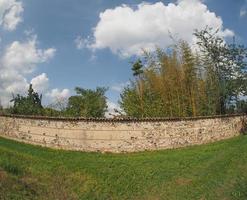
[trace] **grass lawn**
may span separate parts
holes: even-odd
[[[57,199],[61,200],[80,199],[138,199],[143,200],[147,199],[154,200],[158,199],[177,200],[183,199],[188,200],[204,200],[209,199],[226,200],[230,199],[243,200],[247,200],[247,136],[241,136],[232,139],[207,145],[198,146],[181,149],[127,154],[110,154],[88,153],[54,150],[20,143],[0,138],[0,199],[14,199],[18,200],[39,199],[53,200]]]

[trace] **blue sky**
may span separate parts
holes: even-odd
[[[74,87],[93,88],[97,86],[104,86],[109,87],[107,95],[112,108],[117,103],[120,90],[132,76],[130,62],[140,55],[139,49],[144,48],[152,51],[155,44],[162,47],[169,45],[168,30],[178,37],[184,38],[193,44],[192,30],[207,25],[220,29],[224,37],[229,39],[234,35],[239,43],[247,44],[247,0],[206,0],[202,1],[196,0],[164,1],[144,1],[131,0],[124,1],[114,0],[7,0],[13,5],[0,4],[1,30],[0,28],[1,47],[0,84],[1,103],[6,105],[11,93],[24,91],[32,79],[38,90],[44,94],[44,102],[49,103],[57,97],[66,97],[73,94]],[[7,18],[6,14],[12,9],[14,15]],[[195,11],[194,16],[186,17]],[[23,55],[18,51],[26,51]],[[31,51],[34,55],[27,55]],[[11,58],[16,60],[10,62]],[[180,10],[183,14],[181,18]]]

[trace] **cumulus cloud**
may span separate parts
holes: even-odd
[[[57,89],[53,89],[47,93],[46,94],[47,97],[51,99],[51,101],[59,101],[65,99],[67,99],[70,95],[70,91],[67,89],[62,89],[62,90],[55,88]]]
[[[46,74],[47,73],[43,73],[35,77],[31,80],[31,84],[33,85],[33,88],[36,92],[41,93],[45,92],[48,89],[49,85],[49,80]]]
[[[111,86],[110,89],[116,92],[120,92],[118,93],[122,92],[122,91],[126,86],[130,84],[130,83],[128,80],[127,82],[119,83]]]
[[[21,2],[14,0],[1,0],[0,3],[0,25],[2,25],[4,29],[11,31],[15,30],[18,24],[22,21],[22,17],[21,15],[24,9],[23,8],[22,2]]]
[[[82,49],[86,47],[89,47],[90,45],[89,39],[90,41],[89,36],[87,39],[83,38],[80,36],[78,36],[75,40],[75,42],[77,49]]]
[[[19,93],[23,94],[27,90],[29,82],[26,77],[31,75],[33,71],[37,68],[38,64],[46,62],[51,59],[54,55],[56,50],[52,48],[44,49],[39,49],[37,46],[37,38],[38,37],[34,36],[23,42],[18,41],[14,41],[3,50],[3,54],[0,58],[0,95],[1,103],[5,106],[9,106],[9,101],[13,93],[14,94]],[[42,75],[38,76],[31,80],[34,84],[37,89],[44,89],[48,83],[48,77],[44,74],[40,74]],[[40,82],[43,81],[43,83]]]
[[[247,15],[247,0],[245,0],[245,1],[244,5],[240,8],[240,14],[239,12],[240,17],[243,17]]]
[[[51,48],[45,50],[39,49],[37,47],[37,38],[38,37],[34,36],[29,39],[29,40],[25,42],[15,41],[10,44],[5,51],[5,52],[2,58],[2,67],[6,69],[11,69],[19,72],[23,74],[30,73],[35,69],[37,64],[45,62],[52,58],[55,54],[56,50],[57,49]]]
[[[119,105],[113,102],[109,101],[107,101],[108,110],[107,111],[105,115],[105,117],[110,118],[115,117],[113,116],[118,116],[119,114],[120,113],[116,112],[116,110],[121,111],[121,109]]]
[[[222,19],[213,12],[211,12],[203,2],[199,0],[180,0],[175,3],[170,3],[166,6],[163,2],[158,2],[153,4],[145,3],[141,3],[134,8],[127,5],[122,5],[111,9],[107,9],[99,15],[100,19],[93,31],[94,32],[90,43],[88,38],[84,39],[80,38],[77,39],[77,47],[81,48],[86,47],[94,51],[100,49],[109,48],[113,53],[123,57],[128,57],[134,55],[140,55],[144,49],[151,51],[157,47],[155,46],[166,47],[171,44],[171,40],[170,36],[172,35],[185,40],[192,44],[195,40],[193,33],[195,29],[202,29],[208,26],[215,29],[219,29],[219,33],[224,37],[232,36],[234,35],[233,31],[224,28]]]
[[[246,15],[247,13],[247,9],[242,8],[240,11],[240,17],[242,17]]]

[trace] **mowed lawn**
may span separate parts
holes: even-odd
[[[19,200],[38,199],[54,200],[87,199],[91,200],[96,199],[136,199],[143,200],[147,199],[154,200],[158,199],[177,200],[183,199],[188,200],[204,200],[209,199],[226,200],[230,199],[243,200],[247,200],[247,136],[240,136],[235,138],[207,145],[171,150],[125,154],[109,154],[76,152],[55,150],[20,143],[0,138],[0,199],[15,199]]]

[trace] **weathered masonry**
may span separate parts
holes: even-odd
[[[238,115],[211,117],[190,118],[180,119],[144,119],[140,120],[130,119],[74,119],[54,118],[15,116],[8,116],[0,115],[0,136],[11,139],[28,143],[49,147],[63,149],[86,151],[115,152],[134,152],[147,150],[168,149],[200,144],[207,143],[233,137],[241,134],[246,127],[247,115]]]

